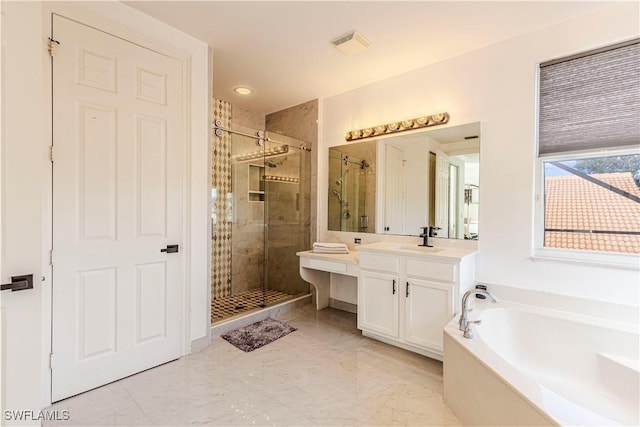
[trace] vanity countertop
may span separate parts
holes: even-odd
[[[459,246],[438,246],[431,248],[420,247],[416,244],[409,244],[393,242],[379,242],[357,246],[356,251],[352,250],[347,254],[332,254],[316,253],[311,250],[297,252],[296,255],[303,257],[330,261],[337,261],[349,264],[359,264],[358,252],[363,252],[384,253],[392,255],[417,256],[440,260],[459,261],[464,257],[477,253],[477,249]]]
[[[357,251],[364,252],[385,253],[394,255],[417,256],[440,260],[459,261],[464,257],[474,254],[478,250],[464,247],[448,246],[440,246],[429,248],[419,246],[416,244],[406,244],[394,242],[379,242],[375,243],[359,246]]]
[[[301,257],[305,257],[323,260],[342,261],[340,262],[351,264],[358,264],[358,253],[355,251],[351,251],[347,254],[332,254],[316,253],[311,250],[304,251],[298,252],[295,254]]]

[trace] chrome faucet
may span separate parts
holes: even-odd
[[[494,295],[489,292],[485,290],[479,289],[472,289],[465,292],[463,296],[462,301],[461,314],[459,320],[459,329],[464,332],[464,338],[473,338],[473,332],[471,328],[471,324],[480,324],[482,320],[469,321],[467,317],[467,305],[468,299],[471,295],[475,295],[477,294],[486,296],[494,303],[498,302],[498,300]]]

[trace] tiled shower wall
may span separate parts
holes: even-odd
[[[318,139],[318,101],[317,99],[267,115],[265,121],[266,130],[272,132],[307,142],[313,150],[308,157],[311,163],[310,168],[307,173],[310,173],[310,184],[311,188],[310,201],[310,233],[309,238],[311,242],[316,241],[317,207],[317,195]]]
[[[211,223],[212,229],[212,243],[211,294],[213,299],[231,295],[231,223],[226,217],[228,210],[226,195],[231,193],[231,135],[224,131],[221,137],[213,136],[211,153],[212,157],[212,193],[216,194],[212,201]],[[214,98],[213,107],[213,120],[219,120],[224,128],[231,128],[231,115],[232,111],[231,104]]]
[[[301,279],[299,275],[297,251],[310,249],[312,243],[315,239],[316,221],[317,141],[318,100],[314,100],[266,116],[266,130],[274,134],[283,135],[302,141],[311,148],[311,152],[300,152],[299,157],[301,164],[298,170],[300,182],[296,190],[300,199],[298,203],[299,209],[299,221],[288,221],[287,217],[295,211],[295,193],[290,193],[287,184],[272,184],[270,188],[274,194],[270,197],[268,193],[268,226],[266,283],[268,288],[294,295],[308,292],[309,285]],[[297,230],[291,230],[293,222]],[[277,139],[287,140],[278,136],[273,137]]]

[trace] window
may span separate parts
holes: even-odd
[[[640,254],[640,40],[636,40],[540,64],[539,81],[539,118],[538,143],[541,203],[538,215],[538,254],[568,256],[586,260],[592,252],[606,255]]]
[[[640,171],[640,155],[624,155],[619,156],[584,158],[573,158],[562,160],[543,160],[545,187],[544,247],[625,253],[640,253]]]

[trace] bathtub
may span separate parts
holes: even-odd
[[[595,425],[599,426],[620,425],[640,425],[640,374],[638,325],[616,322],[507,302],[494,304],[478,300],[468,319],[482,319],[482,324],[473,326],[475,338],[466,340],[458,329],[457,316],[444,329],[444,379],[445,399],[459,419],[466,425]]]

